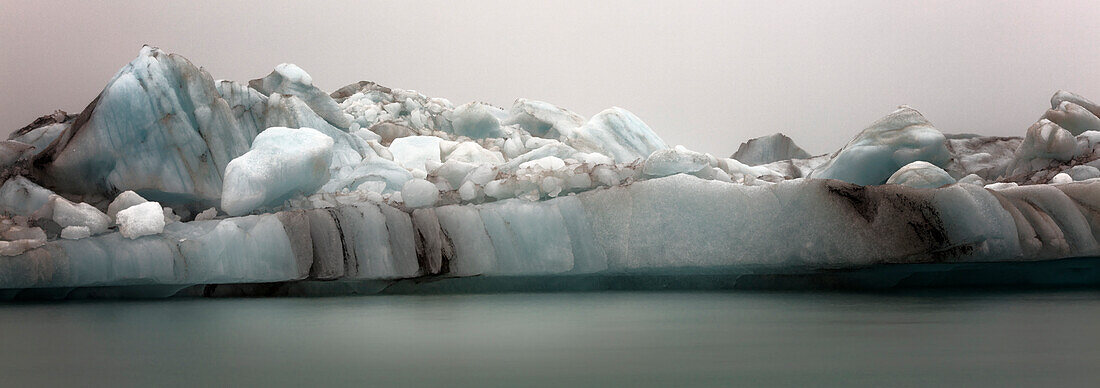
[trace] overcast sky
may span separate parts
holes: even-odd
[[[183,55],[218,78],[246,81],[267,74],[277,64],[291,61],[310,73],[316,85],[328,91],[362,79],[463,103],[479,99],[507,108],[518,97],[548,101],[588,116],[615,105],[636,113],[669,143],[722,155],[731,154],[742,140],[782,131],[812,153],[826,153],[843,145],[859,130],[903,103],[917,108],[942,131],[1018,136],[1049,107],[1049,97],[1058,89],[1068,89],[1100,101],[1100,2],[1020,1],[704,1],[388,1],[370,2],[180,1],[174,2],[0,1],[0,131],[5,134],[59,108],[76,114],[99,93],[113,74],[135,57],[144,42]]]

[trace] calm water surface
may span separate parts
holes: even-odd
[[[890,295],[815,293],[611,293],[408,296],[81,302],[0,305],[0,385],[315,385],[321,382],[365,386],[558,386],[961,385],[1100,386],[1100,291],[1071,292]]]

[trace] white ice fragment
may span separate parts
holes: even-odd
[[[476,164],[481,164],[485,163],[492,164],[499,164],[504,163],[504,158],[500,151],[491,151],[486,149],[477,143],[470,141],[458,143],[446,156],[445,161],[449,161],[453,160]]]
[[[251,150],[232,160],[226,168],[221,201],[222,210],[231,215],[242,215],[262,206],[278,205],[293,196],[300,194],[307,195],[317,191],[329,178],[329,164],[331,160],[334,141],[323,133],[307,128],[294,129],[282,127],[273,127],[266,130],[256,137]]]
[[[217,217],[217,208],[211,207],[201,212],[197,215],[194,220],[197,221],[211,220]]]
[[[886,183],[889,184],[896,184],[916,188],[937,188],[957,182],[943,169],[930,163],[922,161],[915,161],[904,166],[890,176]]]
[[[529,161],[519,164],[518,168],[523,169],[530,169],[553,170],[561,169],[565,167],[565,163],[562,159],[555,156],[549,156]]]
[[[64,239],[75,240],[90,237],[91,235],[89,228],[85,226],[70,226],[63,228],[59,236]]]
[[[52,220],[62,227],[75,226],[84,226],[88,227],[92,235],[96,235],[106,232],[111,222],[110,218],[105,214],[94,207],[86,203],[73,203],[59,196],[56,196],[51,199],[52,209]]]
[[[694,173],[703,169],[709,166],[709,159],[704,154],[687,150],[688,149],[678,146],[676,148],[659,150],[654,152],[647,158],[642,172],[649,176],[660,177],[682,173]]]
[[[398,138],[393,140],[389,147],[395,161],[407,169],[412,170],[416,170],[427,171],[426,162],[431,161],[441,163],[441,154],[440,143],[445,141],[439,137],[429,136],[409,136]]]
[[[165,222],[163,209],[159,203],[155,202],[145,202],[118,212],[116,222],[119,226],[119,231],[124,238],[135,239],[142,236],[157,234],[162,232],[165,226]]]
[[[119,194],[109,205],[107,210],[107,214],[111,219],[115,219],[117,212],[138,204],[147,202],[148,201],[133,191],[128,190]]]
[[[474,200],[477,196],[477,185],[470,181],[466,181],[459,187],[458,191],[460,198],[464,201],[470,201]]]
[[[1049,184],[1062,184],[1071,183],[1074,181],[1071,176],[1063,172],[1064,173],[1059,173],[1050,179]]]
[[[371,192],[380,193],[384,192],[387,186],[385,181],[366,181],[357,186],[355,190],[366,192]]]
[[[406,207],[413,208],[420,208],[434,206],[439,199],[439,192],[435,184],[423,179],[412,179],[405,183],[401,191],[401,195]]]
[[[985,185],[984,188],[991,190],[998,191],[1010,188],[1018,187],[1019,185],[1014,182],[998,182]]]
[[[498,173],[491,165],[486,164],[482,164],[469,172],[465,178],[466,181],[472,182],[478,185],[484,186],[497,177]]]

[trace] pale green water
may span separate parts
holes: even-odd
[[[1100,379],[1100,292],[889,295],[794,293],[614,293],[405,296],[91,302],[0,305],[0,385],[236,385],[317,386],[327,383],[366,386],[649,386],[865,385],[1098,386]]]

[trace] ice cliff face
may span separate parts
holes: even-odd
[[[881,264],[1029,261],[1097,255],[1100,229],[1099,109],[1085,98],[1061,90],[1053,96],[1050,109],[1020,139],[943,134],[913,108],[901,107],[862,131],[841,150],[814,158],[781,134],[748,141],[729,159],[669,146],[639,118],[623,108],[610,108],[587,119],[553,104],[519,98],[509,110],[477,101],[457,106],[447,100],[361,81],[326,95],[298,66],[283,63],[267,76],[249,82],[217,81],[182,57],[146,46],[78,116],[56,111],[15,132],[0,147],[0,238],[0,288],[12,297],[24,289],[65,290],[112,286],[167,295],[195,284],[275,283],[308,288],[313,280],[380,281],[445,277],[614,276],[631,274],[765,272],[781,268],[836,269]]]

